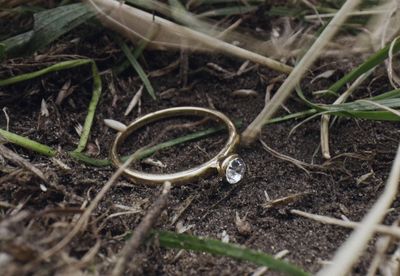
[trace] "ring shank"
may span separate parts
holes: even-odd
[[[118,149],[129,136],[135,131],[148,124],[162,119],[186,115],[208,117],[215,120],[223,122],[226,126],[229,134],[227,142],[219,153],[212,159],[202,164],[187,170],[168,174],[152,174],[130,169],[125,169],[124,174],[130,178],[136,184],[159,185],[168,181],[172,184],[184,184],[202,177],[206,176],[214,170],[220,171],[220,161],[224,159],[228,156],[233,153],[236,147],[239,143],[239,136],[237,133],[235,125],[229,120],[229,118],[219,111],[198,107],[174,107],[150,113],[132,122],[123,132],[119,132],[111,148],[111,160],[116,167],[122,166],[123,164],[118,155]]]

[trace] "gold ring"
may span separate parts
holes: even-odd
[[[229,118],[222,113],[214,110],[197,107],[174,107],[150,113],[135,120],[122,131],[118,133],[111,149],[111,160],[116,167],[121,167],[123,163],[118,155],[118,149],[125,140],[135,131],[148,124],[161,119],[186,115],[207,117],[225,124],[229,133],[228,140],[220,152],[212,159],[202,164],[187,170],[168,174],[155,174],[147,173],[131,169],[125,169],[124,174],[130,178],[134,183],[139,184],[153,185],[162,184],[167,181],[173,184],[184,184],[206,176],[213,172],[217,171],[220,176],[224,177],[224,180],[231,184],[236,184],[243,178],[246,168],[244,161],[234,152],[239,143],[240,138],[238,134],[235,126]]]

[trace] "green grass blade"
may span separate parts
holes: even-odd
[[[213,134],[223,130],[227,128],[224,126],[218,126],[220,127],[207,128],[209,129],[202,130],[189,134],[173,139],[142,150],[138,150],[139,153],[137,159],[142,159],[146,158],[159,151],[163,149],[169,148],[186,142],[196,140]],[[236,124],[240,126],[240,123]],[[129,157],[125,157],[126,159]]]
[[[43,155],[51,157],[55,156],[57,153],[57,151],[45,145],[39,143],[30,139],[10,132],[2,129],[0,129],[0,136],[4,137],[8,142],[15,144],[24,148],[29,149]]]
[[[133,55],[130,50],[126,43],[119,37],[115,36],[115,40],[120,47],[135,70],[137,72],[150,96],[155,100],[156,100],[154,89],[151,84],[146,74],[137,60]]]
[[[53,72],[64,70],[91,63],[92,61],[88,59],[78,59],[76,60],[66,61],[58,63],[37,71],[29,73],[23,74],[17,76],[2,80],[0,80],[0,87],[3,86],[9,85],[28,80],[39,77],[46,74]]]
[[[338,92],[339,89],[343,87],[346,83],[354,81],[356,79],[364,73],[365,73],[381,63],[388,57],[388,53],[390,48],[390,44],[385,47],[381,49],[371,56],[363,63],[349,73],[347,74],[331,86],[328,90],[334,92]],[[400,40],[398,40],[394,43],[393,50],[393,55],[400,50]]]
[[[290,120],[303,118],[308,116],[313,115],[317,113],[317,110],[315,109],[311,109],[307,110],[290,114],[283,116],[273,118],[267,121],[265,124],[270,124],[279,123]]]
[[[91,126],[92,126],[96,108],[99,101],[101,95],[102,85],[101,81],[96,64],[90,59],[76,59],[78,60],[73,60],[61,62],[50,66],[46,68],[33,72],[9,78],[4,80],[0,80],[0,87],[3,86],[9,85],[28,80],[53,72],[58,71],[69,69],[82,65],[91,64],[93,80],[92,98],[89,105],[87,114],[78,146],[75,152],[81,152],[85,148],[90,134]]]
[[[111,161],[108,159],[101,159],[93,158],[83,153],[75,151],[72,151],[68,152],[69,157],[70,156],[74,159],[83,163],[89,165],[96,167],[106,167],[111,165]]]
[[[34,33],[33,31],[29,31],[24,33],[13,36],[2,41],[3,42],[0,43],[4,45],[3,54],[4,55],[0,56],[0,61],[8,57],[18,56],[20,54],[24,52],[24,48],[30,40],[32,37]]]
[[[297,85],[296,90],[298,96],[309,106],[313,108],[308,111],[314,110],[320,113],[335,115],[341,117],[347,117],[363,119],[385,121],[400,121],[400,117],[393,113],[388,111],[376,110],[379,109],[376,105],[361,100],[345,103],[335,105],[331,105],[315,104],[308,100],[304,95],[300,87]],[[366,99],[372,101],[378,104],[391,108],[400,108],[400,90],[393,90],[377,96]],[[280,119],[284,120],[284,118],[277,118]]]
[[[63,35],[86,21],[90,18],[94,16],[94,13],[89,10],[84,3],[77,3],[63,6],[48,10],[47,10],[34,14],[34,27],[32,31],[10,38],[2,42],[6,45],[6,52],[7,56],[14,56],[31,54],[40,49],[46,46]]]
[[[374,100],[372,101],[384,99],[396,98],[400,97],[400,89],[396,89],[385,93],[383,93],[379,95],[369,98],[369,100]]]
[[[196,140],[218,132],[226,128],[223,126],[215,127],[202,130],[183,136],[164,142],[148,148],[139,153],[138,159],[143,159],[153,154],[158,151],[186,142]],[[0,135],[4,137],[9,142],[20,146],[26,149],[31,150],[40,154],[51,157],[55,156],[57,153],[57,151],[48,146],[44,145],[25,137],[0,129]],[[108,159],[99,159],[90,157],[83,153],[74,150],[69,152],[67,154],[76,160],[84,163],[90,165],[98,167],[103,167],[111,165],[111,161]],[[240,127],[241,125],[241,121],[235,121],[235,126]],[[126,156],[121,159],[125,160],[129,158],[129,156]]]
[[[348,117],[360,119],[374,120],[377,121],[391,121],[396,122],[400,121],[400,117],[393,113],[388,111],[343,111],[341,112],[332,112],[329,114],[335,115],[339,117]]]
[[[96,109],[101,96],[102,86],[101,78],[100,78],[96,64],[92,60],[91,65],[92,63],[93,87],[92,92],[92,96],[91,100],[89,104],[88,111],[85,121],[80,139],[78,146],[75,151],[76,152],[81,152],[85,149],[90,133],[94,118]]]
[[[266,266],[273,270],[285,273],[287,275],[301,276],[310,275],[299,268],[284,261],[275,259],[274,257],[258,251],[251,250],[241,246],[222,242],[218,240],[201,238],[184,234],[179,234],[167,231],[154,231],[154,236],[158,238],[161,246],[172,248],[177,248],[210,253],[216,255],[225,256],[254,263],[261,266]]]

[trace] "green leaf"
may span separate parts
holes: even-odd
[[[58,152],[56,150],[25,137],[18,135],[2,129],[0,129],[0,135],[4,138],[9,142],[15,144],[24,148],[30,149],[40,154],[51,157],[55,156]]]
[[[77,59],[75,60],[65,61],[50,66],[40,70],[25,74],[9,78],[4,80],[0,80],[0,87],[3,86],[9,85],[28,80],[53,72],[64,70],[87,64],[91,64],[93,80],[92,98],[89,105],[87,114],[78,146],[75,151],[79,152],[83,151],[86,146],[89,136],[94,117],[95,111],[101,95],[102,85],[100,76],[99,76],[97,67],[94,61],[89,59]]]
[[[343,117],[347,117],[363,119],[386,121],[400,121],[400,117],[392,112],[384,110],[379,110],[379,107],[373,104],[362,100],[370,101],[389,108],[400,108],[400,90],[393,90],[374,97],[358,100],[351,102],[334,105],[318,104],[313,103],[306,98],[303,93],[300,87],[296,86],[296,91],[298,95],[306,104],[313,108],[308,112],[313,112],[321,114],[329,114],[338,116]]]
[[[17,76],[2,80],[0,80],[0,87],[3,86],[9,85],[39,77],[48,73],[64,70],[91,63],[92,61],[93,60],[85,59],[75,59],[77,60],[64,61],[50,66],[40,70],[29,73],[23,74]]]
[[[338,92],[340,88],[341,88],[347,83],[353,81],[363,74],[367,72],[384,61],[388,56],[389,51],[390,47],[390,44],[385,47],[381,49],[371,56],[364,62],[356,68],[344,76],[330,87],[331,88],[327,89],[333,92]],[[400,49],[400,39],[396,39],[398,40],[394,43],[393,50],[393,54],[397,53]]]
[[[116,36],[114,38],[117,43],[121,48],[124,53],[132,66],[138,74],[142,81],[147,91],[151,97],[155,100],[156,100],[154,89],[151,84],[146,74],[141,66],[130,50],[126,43],[120,38],[120,37]]]
[[[188,134],[156,145],[142,150],[138,150],[139,153],[137,159],[143,159],[150,156],[155,153],[163,149],[169,148],[174,146],[180,144],[190,141],[196,140],[213,134],[223,130],[227,128],[224,126],[217,126],[219,127],[214,127]],[[240,127],[241,125],[241,121],[236,121],[238,122],[235,122],[236,127]],[[125,157],[126,160],[129,157]]]
[[[4,59],[5,57],[5,46],[6,48],[5,44],[1,43],[0,44],[0,60]]]
[[[23,55],[29,55],[51,43],[58,38],[81,24],[93,16],[95,14],[87,8],[85,4],[78,3],[76,4],[71,4],[44,11],[34,14],[34,26],[33,30],[10,38],[2,42],[5,46],[5,52],[8,57]]]
[[[179,234],[167,231],[156,231],[152,234],[159,240],[161,246],[172,248],[177,248],[210,253],[216,255],[225,256],[245,261],[249,261],[258,265],[268,267],[273,270],[285,273],[286,275],[301,276],[310,275],[297,267],[284,261],[276,259],[272,256],[261,252],[252,250],[238,245],[222,242],[218,240],[201,238],[194,236],[183,234]]]

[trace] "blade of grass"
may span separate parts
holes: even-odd
[[[356,68],[347,74],[331,86],[328,90],[333,92],[337,92],[341,88],[347,83],[353,81],[363,74],[367,72],[376,66],[380,64],[386,59],[387,59],[389,54],[390,44],[385,47],[381,49],[371,56],[364,62]],[[400,40],[397,40],[393,45],[393,54],[397,53],[400,49]]]
[[[0,86],[4,86],[9,85],[28,80],[39,77],[46,74],[53,72],[69,69],[79,66],[88,64],[92,62],[91,60],[87,59],[75,59],[77,60],[64,61],[50,66],[40,70],[29,73],[23,74],[17,76],[2,80],[0,80]]]
[[[2,42],[5,46],[5,51],[7,56],[14,56],[31,54],[40,49],[46,46],[58,38],[86,21],[95,15],[95,14],[82,3],[77,3],[63,6],[48,10],[47,10],[34,14],[34,26],[33,30],[10,38]]]
[[[135,49],[130,49],[131,52],[133,52],[133,58],[138,59],[140,55],[141,55],[148,44],[154,37],[157,33],[158,30],[157,25],[153,25],[149,31],[148,34],[145,39],[140,40],[137,45]],[[124,71],[131,66],[130,61],[126,59],[124,59],[124,61],[113,69],[114,74],[118,75]]]
[[[245,261],[249,261],[258,265],[266,266],[274,270],[290,275],[300,276],[309,274],[303,271],[299,268],[284,261],[276,259],[272,256],[237,245],[222,242],[217,240],[201,238],[184,234],[179,234],[167,231],[154,231],[153,235],[159,240],[161,246],[172,248],[177,248],[210,253],[216,255],[225,256]]]
[[[86,116],[78,146],[74,151],[77,152],[81,152],[85,149],[90,133],[94,118],[96,109],[101,95],[102,88],[102,84],[100,76],[99,76],[97,67],[95,62],[91,61],[92,72],[93,78],[93,83],[92,96],[91,100],[89,104],[88,111]]]
[[[120,47],[126,56],[130,63],[137,73],[141,79],[147,91],[151,97],[155,100],[156,100],[156,98],[154,90],[146,74],[137,60],[132,53],[127,45],[120,37],[114,35],[114,39]]]
[[[139,159],[143,159],[152,155],[156,152],[160,151],[160,150],[172,147],[176,145],[195,140],[200,138],[205,137],[223,130],[226,129],[225,126],[220,126],[218,127],[214,127],[199,131],[170,140],[156,145],[149,148],[145,148],[144,150],[138,150],[139,154],[137,155]]]
[[[93,122],[95,111],[101,95],[102,85],[100,76],[99,76],[97,67],[94,61],[89,59],[77,59],[75,60],[65,61],[50,66],[40,70],[25,74],[20,75],[3,80],[0,80],[0,87],[3,86],[9,85],[39,77],[45,74],[58,71],[69,69],[87,64],[91,64],[91,69],[92,71],[93,81],[92,98],[88,108],[88,112],[86,117],[79,143],[75,151],[79,152],[83,151],[86,146],[90,133]]]
[[[321,118],[320,138],[321,150],[322,154],[325,159],[330,159],[331,157],[330,153],[329,140],[329,129],[330,115],[322,115]],[[369,77],[373,70],[371,69],[357,78],[344,93],[339,96],[333,103],[333,105],[336,105],[341,104],[347,101],[347,100],[354,91],[360,86],[363,81]]]
[[[377,111],[377,105],[372,104],[364,101],[366,100],[372,101],[378,104],[391,108],[400,108],[400,98],[396,98],[396,95],[400,94],[400,90],[393,90],[382,94],[378,96],[359,100],[352,102],[335,105],[329,105],[315,104],[308,100],[304,95],[300,87],[298,85],[296,88],[297,95],[309,106],[316,110],[320,113],[334,115],[342,117],[347,117],[364,119],[386,121],[399,121],[400,119],[397,115],[391,112],[387,111]]]
[[[216,133],[225,129],[225,126],[219,126],[202,130],[167,141],[145,149],[141,151],[140,149],[134,153],[139,160],[146,158],[159,151],[173,146],[187,142],[196,140]],[[38,153],[47,156],[52,157],[56,156],[58,152],[54,149],[25,137],[0,129],[0,135],[4,137],[9,142],[20,146],[24,148]],[[74,159],[89,165],[100,167],[110,166],[112,162],[108,159],[98,159],[90,157],[83,153],[75,151],[71,151],[67,154]],[[241,121],[235,121],[235,126],[240,127],[241,125]],[[125,155],[121,160],[125,161],[130,157]]]
[[[304,111],[298,112],[283,116],[273,118],[267,121],[265,124],[271,124],[278,123],[290,120],[302,118],[307,117],[316,113],[317,113],[317,110],[315,109],[310,109]]]
[[[57,151],[54,149],[45,145],[39,143],[30,139],[10,132],[2,129],[0,129],[0,135],[4,138],[9,142],[15,144],[24,148],[32,150],[42,155],[49,156],[47,157],[52,157],[56,155]]]

